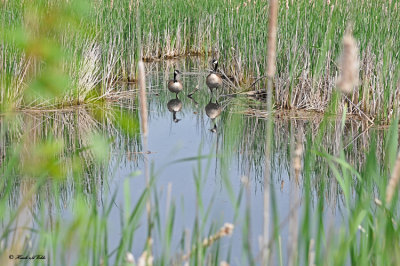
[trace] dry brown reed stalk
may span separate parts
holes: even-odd
[[[106,63],[105,63],[102,75],[101,74],[102,80],[102,87],[107,91],[102,91],[103,94],[108,94],[116,87],[112,86],[117,79],[116,73],[119,71],[116,71],[116,67],[119,60],[119,57],[117,51],[118,47],[120,43],[119,39],[112,39],[112,37],[110,37],[110,39],[108,47],[108,52],[105,59]]]
[[[294,153],[293,167],[295,172],[295,180],[298,185],[299,182],[299,178],[302,166],[301,165],[301,158],[303,151],[302,143],[299,141],[295,150]]]
[[[216,241],[223,237],[228,236],[229,236],[233,233],[234,227],[234,225],[230,223],[225,223],[218,232],[213,235],[209,237],[204,239],[201,245],[202,249],[203,248],[210,246]],[[197,247],[193,247],[192,250],[183,256],[182,259],[184,261],[188,260],[193,252],[195,251]]]
[[[315,266],[315,252],[314,248],[315,244],[315,240],[313,239],[310,240],[309,248],[309,252],[308,256],[309,266]]]
[[[87,43],[86,48],[83,54],[83,60],[79,69],[78,78],[78,104],[83,103],[85,99],[88,94],[97,84],[101,78],[99,62],[101,56],[99,47],[94,41],[90,43]],[[69,99],[70,102],[73,99]]]
[[[145,71],[144,64],[141,59],[138,64],[138,70],[139,92],[140,110],[141,122],[142,138],[144,157],[144,163],[146,184],[146,188],[149,193],[150,190],[150,176],[148,162],[148,138],[147,140],[148,132],[148,118],[147,99],[145,79]],[[148,196],[146,203],[147,216],[148,228],[148,238],[147,245],[150,246],[151,232],[151,205],[150,196]]]
[[[394,195],[398,184],[400,179],[400,152],[399,152],[393,171],[390,179],[386,189],[386,203],[389,204],[390,204],[392,199]]]
[[[269,234],[269,198],[270,190],[271,160],[271,146],[273,133],[272,130],[272,120],[271,116],[272,108],[272,91],[273,79],[276,69],[276,50],[277,28],[278,6],[278,0],[270,0],[269,3],[268,39],[267,62],[267,78],[268,76],[267,84],[267,112],[270,113],[267,125],[267,130],[265,148],[265,162],[264,185],[264,189],[263,202],[264,206],[263,215],[263,233],[262,256],[262,264],[267,266],[269,258],[269,250],[268,246]]]
[[[1,103],[5,103],[7,101],[11,105],[11,109],[16,109],[20,108],[23,104],[24,97],[24,93],[26,88],[26,81],[28,74],[29,68],[30,70],[32,60],[29,58],[24,56],[17,61],[13,62],[16,66],[18,73],[11,78],[15,79],[13,82],[14,85],[12,90],[6,90],[8,95],[4,95],[4,89],[1,90]]]
[[[129,3],[129,11],[132,12],[133,8],[133,0],[130,0]]]
[[[348,94],[352,93],[354,88],[359,85],[359,66],[360,66],[358,54],[358,47],[355,39],[353,38],[351,30],[348,29],[345,34],[343,40],[343,49],[341,57],[340,68],[340,75],[337,82],[338,87],[343,93]]]
[[[271,0],[269,1],[270,5],[269,10],[268,28],[268,32],[267,63],[267,75],[269,78],[273,78],[275,74],[276,68],[276,50],[277,34],[277,30],[278,8],[278,0]]]
[[[301,169],[302,144],[303,134],[301,129],[299,130],[296,148],[294,146],[295,142],[294,135],[291,130],[290,134],[291,136],[290,142],[291,144],[291,150],[295,152],[293,152],[292,160],[291,175],[295,177],[295,183],[290,181],[290,202],[289,231],[289,235],[288,254],[289,258],[288,265],[290,266],[295,265],[298,257],[298,249],[297,245],[298,239],[298,211],[297,207],[300,202],[298,183],[299,185],[299,177]],[[291,128],[295,128],[294,127],[292,122]]]
[[[147,137],[148,131],[148,119],[147,98],[146,89],[145,78],[145,74],[144,63],[141,61],[139,61],[138,66],[138,70],[139,78],[138,76],[139,84],[140,105],[141,106],[140,111],[141,118],[142,120],[141,127],[143,136]]]

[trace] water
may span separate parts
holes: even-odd
[[[152,202],[158,205],[159,224],[153,228],[153,244],[155,258],[162,252],[167,212],[174,203],[176,207],[171,246],[171,257],[182,255],[182,248],[187,252],[187,247],[181,247],[181,239],[190,236],[193,231],[196,215],[203,217],[209,212],[207,220],[201,221],[204,236],[208,235],[211,227],[215,233],[224,223],[232,223],[235,227],[233,235],[222,238],[219,245],[221,258],[225,259],[228,253],[232,254],[231,265],[244,265],[248,263],[245,248],[247,240],[253,257],[260,258],[259,240],[263,231],[263,196],[264,146],[266,131],[266,116],[250,115],[255,113],[264,114],[265,104],[252,98],[228,95],[232,92],[227,89],[212,93],[206,88],[207,61],[187,60],[150,63],[146,64],[146,79],[149,90],[149,129],[148,144],[150,152],[147,156],[155,179]],[[95,194],[99,207],[110,201],[112,194],[117,194],[107,223],[110,253],[117,248],[121,238],[121,218],[126,215],[124,202],[127,194],[132,208],[135,204],[146,186],[144,175],[144,161],[146,157],[143,151],[139,129],[140,120],[134,85],[116,84],[116,89],[123,91],[134,91],[121,94],[99,108],[90,106],[58,112],[26,113],[17,115],[16,128],[25,129],[25,133],[16,129],[13,134],[3,136],[4,148],[15,138],[29,138],[35,143],[50,137],[64,139],[67,143],[62,153],[65,157],[78,148],[93,142],[94,133],[100,133],[110,139],[111,147],[108,158],[100,165],[93,163],[96,156],[88,153],[80,155],[86,163],[86,178],[80,181],[87,185],[87,196]],[[297,138],[303,144],[307,136],[314,137],[322,119],[320,115],[305,113],[280,115],[275,121],[271,188],[275,198],[280,228],[279,233],[280,242],[273,241],[274,261],[279,262],[278,249],[282,249],[284,266],[288,263],[289,225],[296,218],[298,224],[303,218],[304,184],[302,174],[297,183],[290,171],[292,165],[290,151],[295,148]],[[311,194],[315,209],[319,198],[324,197],[327,205],[324,210],[327,231],[342,221],[343,200],[336,181],[327,168],[322,167],[323,163],[314,169],[311,182]],[[341,128],[341,121],[333,121],[323,140],[326,150],[337,155],[341,137],[349,146],[346,151],[350,161],[360,162],[364,159],[359,146],[368,145],[369,135],[361,121],[349,121]],[[74,180],[69,179],[61,193],[61,202],[52,202],[60,208],[48,210],[46,204],[35,207],[37,212],[48,211],[53,218],[61,216],[67,221],[72,218],[74,207],[70,203],[74,195]],[[143,215],[135,236],[131,251],[136,258],[142,254],[147,234],[146,215]],[[178,97],[168,91],[166,85],[175,67],[183,73],[184,90]],[[202,209],[196,196],[196,178],[200,180]],[[321,178],[325,178],[327,188],[322,194],[318,191]],[[212,120],[207,114],[207,105],[209,114],[219,109],[221,114]],[[186,96],[197,87],[198,91],[190,98]],[[14,206],[18,203],[18,197],[10,200]],[[31,227],[36,228],[35,219],[31,219]],[[270,232],[273,233],[271,208]],[[249,228],[249,235],[244,234],[245,228]],[[124,122],[115,122],[122,117]],[[110,260],[115,261],[115,252]],[[232,190],[227,189],[227,182]]]

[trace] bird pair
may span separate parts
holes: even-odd
[[[222,86],[222,80],[221,76],[217,71],[218,65],[218,61],[214,59],[212,62],[213,67],[214,67],[212,71],[206,78],[206,83],[208,87],[209,87],[211,91]],[[183,90],[183,85],[181,81],[177,79],[177,75],[182,73],[178,70],[174,70],[174,78],[168,82],[168,87],[169,91],[170,91],[177,94]]]

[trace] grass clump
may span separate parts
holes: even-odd
[[[136,63],[140,58],[147,61],[193,54],[220,58],[222,70],[238,84],[250,84],[255,81],[256,90],[262,90],[264,86],[263,78],[267,71],[267,39],[268,3],[261,1],[184,1],[180,0],[169,2],[153,0],[142,3],[121,0],[84,2],[70,1],[42,1],[35,7],[8,1],[2,5],[2,19],[3,36],[9,36],[4,32],[13,32],[19,38],[4,38],[2,42],[2,100],[17,108],[21,106],[35,106],[89,101],[94,94],[87,91],[96,90],[98,96],[107,95],[115,90],[115,81],[135,81]],[[392,22],[399,20],[399,5],[393,1],[381,4],[371,0],[356,2],[350,5],[347,0],[339,0],[334,3],[330,1],[289,1],[279,6],[277,35],[276,66],[277,71],[274,82],[273,100],[275,108],[325,111],[332,95],[339,72],[337,63],[341,50],[342,39],[350,22],[353,26],[354,43],[360,48],[354,56],[359,57],[359,86],[347,97],[360,108],[351,108],[347,111],[356,114],[364,113],[378,121],[388,122],[390,117],[398,112],[395,105],[399,89],[398,41],[399,25]],[[37,95],[28,100],[22,95],[26,87],[36,88],[37,83],[44,85],[52,78],[59,80],[62,85],[51,88],[50,99],[37,100]],[[59,59],[59,54],[68,54],[69,58]],[[55,16],[63,18],[55,22]],[[44,47],[52,48],[45,53]],[[349,99],[339,99],[343,103]]]

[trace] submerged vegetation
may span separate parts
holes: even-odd
[[[0,266],[26,262],[15,257],[41,255],[25,263],[59,265],[315,265],[395,265],[400,263],[399,205],[400,155],[398,151],[398,124],[400,88],[400,4],[396,1],[301,1],[177,0],[173,1],[95,0],[91,1],[67,0],[5,1],[0,2],[0,172]],[[186,129],[179,137],[188,139],[184,157],[169,156],[163,161],[156,155],[171,152],[163,149],[180,130]],[[206,87],[211,57],[219,60],[214,69],[223,79],[223,87],[209,92]],[[169,92],[167,81],[178,68],[182,74],[183,92],[176,95]],[[243,94],[261,96],[267,93],[266,98],[239,97]],[[181,61],[169,60],[189,56]],[[196,123],[184,124],[190,118]]]

